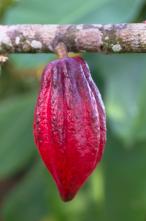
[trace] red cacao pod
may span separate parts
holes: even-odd
[[[104,106],[101,97],[100,93],[92,79],[89,69],[85,61],[79,57],[71,58],[67,57],[65,58],[59,59],[49,63],[45,69],[42,76],[40,92],[37,101],[34,117],[34,132],[35,142],[39,150],[41,156],[44,162],[54,179],[60,192],[61,197],[64,201],[68,201],[72,199],[94,169],[101,158],[106,140],[106,123]]]

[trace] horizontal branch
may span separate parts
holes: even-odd
[[[60,42],[64,42],[66,46],[68,51],[77,52],[82,52],[86,51],[91,52],[119,53],[129,52],[131,53],[138,52],[146,52],[146,24],[142,23],[138,23],[136,24],[118,24],[100,25],[96,24],[86,25],[27,25],[0,25],[0,54],[11,53],[36,53],[40,52],[45,53],[50,52],[54,52],[56,45]]]

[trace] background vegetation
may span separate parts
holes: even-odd
[[[89,64],[93,77],[101,91],[106,106],[108,127],[107,132],[107,143],[104,157],[101,163],[74,200],[68,203],[63,203],[59,198],[55,185],[39,157],[33,141],[32,126],[34,106],[39,86],[39,79],[44,65],[56,56],[48,54],[26,55],[11,55],[8,63],[2,66],[0,77],[0,204],[1,208],[0,217],[0,221],[88,221],[92,220],[105,221],[146,221],[146,56],[141,54],[106,55],[102,55],[86,53],[84,56]],[[146,5],[146,0],[93,0],[89,1],[81,0],[68,1],[62,0],[59,1],[55,0],[0,0],[0,20],[2,24],[33,23],[55,23],[59,24],[70,23],[109,23],[132,22],[141,22],[145,19]]]

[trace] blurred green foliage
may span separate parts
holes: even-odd
[[[15,185],[6,192],[1,200],[1,207],[0,220],[5,221],[86,221],[94,220],[105,221],[146,221],[146,118],[146,60],[145,55],[140,54],[106,55],[99,55],[86,53],[85,57],[90,67],[94,79],[101,91],[106,106],[108,127],[107,130],[107,142],[104,157],[101,163],[73,201],[66,203],[61,202],[54,183],[40,159],[34,144],[32,132],[33,112],[37,92],[39,87],[37,77],[34,73],[40,73],[44,65],[50,60],[54,58],[54,55],[46,54],[28,55],[11,55],[8,63],[3,65],[0,77],[0,188],[11,181],[16,180]],[[70,1],[30,0],[0,0],[0,15],[1,23],[7,24],[30,23],[48,23],[52,24],[75,23],[110,23],[131,22],[135,21],[140,22],[139,18],[144,20],[146,5],[145,0],[93,0],[89,1],[79,0]],[[16,176],[21,176],[18,182]],[[1,192],[5,190],[2,187]]]

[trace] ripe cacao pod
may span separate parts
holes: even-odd
[[[36,146],[38,147],[40,154],[44,162],[54,179],[60,192],[61,198],[65,201],[71,200],[101,159],[106,140],[106,122],[104,106],[101,97],[100,93],[92,79],[88,66],[84,60],[80,57],[68,58],[70,57],[64,57],[66,58],[59,59],[49,63],[46,67],[42,75],[41,86],[35,110],[34,119],[34,134]]]

